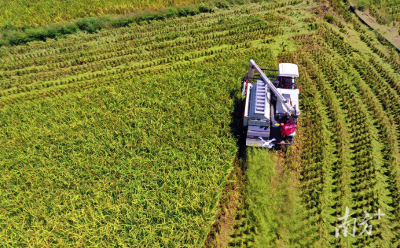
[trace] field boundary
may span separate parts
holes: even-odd
[[[95,33],[103,29],[107,29],[127,27],[135,23],[139,25],[142,24],[147,24],[152,21],[160,21],[168,19],[192,16],[204,13],[212,13],[220,9],[228,9],[233,6],[238,5],[242,5],[247,2],[248,3],[259,2],[256,0],[250,0],[245,2],[241,0],[232,0],[228,2],[213,0],[209,0],[201,3],[193,3],[175,7],[169,7],[156,10],[148,9],[144,9],[124,15],[109,16],[87,17],[55,24],[51,24],[47,26],[33,27],[29,26],[25,27],[18,27],[10,24],[0,27],[0,47],[5,46],[12,46],[25,44],[32,41],[45,41],[48,39],[59,39],[82,31],[90,33]],[[300,2],[297,0],[293,0],[289,4]],[[282,5],[281,3],[276,3],[276,7]],[[288,4],[288,2],[283,2],[283,4]]]
[[[390,40],[383,34],[376,29],[366,20],[359,14],[359,11],[357,11],[355,6],[351,4],[350,7],[350,11],[355,14],[360,21],[371,29],[373,30],[382,36],[387,43],[389,44],[399,52],[400,52],[400,44],[397,45]],[[382,26],[384,26],[377,23],[376,23],[377,25]],[[372,19],[373,17],[369,15]]]

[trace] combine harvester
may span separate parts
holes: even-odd
[[[296,64],[286,63],[279,64],[279,69],[269,69],[261,68],[252,60],[250,60],[249,70],[243,80],[243,87],[242,94],[246,96],[245,100],[244,119],[243,126],[247,128],[246,146],[251,146],[271,148],[276,145],[290,145],[294,143],[294,139],[297,120],[300,114],[299,105],[299,89],[295,89],[295,78],[299,76],[298,66]],[[262,71],[279,71],[279,77],[272,82]],[[258,76],[253,75],[256,69]],[[250,80],[256,80],[256,82],[250,82]]]

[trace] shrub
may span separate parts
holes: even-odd
[[[166,9],[164,14],[165,18],[171,18],[176,17],[178,16],[178,12],[176,8],[168,8]]]
[[[5,46],[9,45],[9,41],[5,39],[0,39],[0,48],[1,46]]]
[[[64,35],[76,33],[79,29],[77,25],[73,23],[69,23],[71,24],[66,24],[60,27],[59,26],[59,30],[60,34]]]
[[[367,5],[365,1],[360,1],[358,4],[357,9],[361,11],[364,11],[366,9]]]
[[[87,18],[85,18],[83,19],[76,22],[76,23],[79,29],[82,30],[89,31],[87,32],[92,33],[96,31],[95,28],[95,26],[91,20]]]
[[[192,16],[200,13],[199,10],[200,9],[196,7],[192,5],[193,6],[187,6],[183,7],[183,8],[187,14],[187,15]]]
[[[184,17],[182,16],[187,16],[188,14],[185,9],[186,8],[179,8],[178,11],[178,16]]]
[[[25,30],[26,35],[33,40],[40,40],[45,41],[47,37],[47,31],[43,28],[30,28]]]
[[[89,33],[93,33],[98,31],[105,27],[108,20],[107,19],[109,18],[83,18],[83,19],[76,22],[77,27],[81,30],[83,31],[87,31]]]
[[[8,39],[8,43],[11,45],[18,45],[26,43],[32,40],[22,31],[13,30],[9,30],[2,34]]]
[[[149,23],[149,21],[156,20],[164,19],[164,17],[157,12],[153,11],[145,11],[143,12],[137,16],[137,21],[140,22],[145,21]]]
[[[142,11],[136,15],[117,17],[119,18],[112,19],[108,17],[98,17],[84,18],[73,23],[66,23],[55,25],[51,25],[47,27],[32,28],[32,27],[17,28],[10,23],[7,23],[1,27],[3,37],[0,46],[7,45],[17,45],[26,43],[30,41],[37,40],[45,41],[50,38],[56,38],[75,33],[80,30],[90,33],[94,33],[106,27],[125,27],[132,23],[147,24],[156,20],[163,20],[167,18],[172,18],[180,16],[192,16],[200,13],[213,12],[212,6],[202,3],[198,5],[193,4],[177,8],[168,8],[163,11],[154,11],[150,10],[146,11]],[[218,7],[223,8],[228,7],[230,4],[225,1],[218,2]]]
[[[212,8],[211,7],[206,5],[207,4],[201,3],[199,6],[199,12],[204,13],[209,13],[213,12]]]
[[[127,17],[123,16],[125,17],[121,17],[111,20],[110,25],[113,27],[125,27],[134,22],[135,22],[135,18],[133,17]]]
[[[216,7],[222,9],[228,9],[229,7],[228,3],[225,1],[217,1],[215,4]]]
[[[324,19],[328,22],[330,23],[334,23],[335,19],[333,15],[331,13],[327,12],[325,15]]]
[[[48,27],[46,31],[45,29],[45,32],[43,32],[45,36],[45,38],[53,38],[60,37],[62,36],[61,31],[61,26],[57,26],[51,25],[53,26]]]

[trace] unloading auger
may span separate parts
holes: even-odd
[[[252,60],[250,60],[249,69],[243,80],[243,87],[242,94],[246,96],[245,101],[245,107],[243,115],[243,126],[247,128],[247,132],[246,145],[271,148],[275,145],[290,145],[294,143],[295,132],[298,118],[300,114],[299,105],[299,89],[295,89],[295,78],[299,77],[298,65],[290,63],[283,63],[279,64],[279,69],[271,69],[261,68]],[[265,75],[263,71],[276,71],[280,74],[273,82]],[[255,76],[255,71],[259,74]]]

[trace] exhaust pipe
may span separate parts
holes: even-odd
[[[247,77],[252,78],[254,77],[254,73],[255,69],[251,61],[250,62],[248,72]]]

